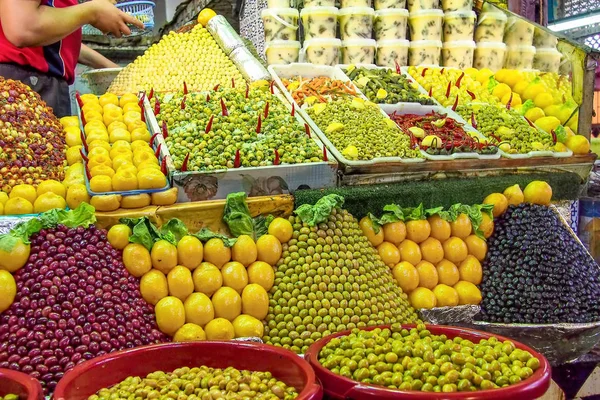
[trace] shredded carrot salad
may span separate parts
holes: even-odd
[[[340,80],[336,80],[326,77],[304,78],[300,77],[296,77],[291,79],[283,79],[284,86],[289,90],[297,104],[301,106],[305,103],[322,103],[332,101],[342,97],[351,96],[356,96],[357,93],[353,85],[350,81],[346,82]]]

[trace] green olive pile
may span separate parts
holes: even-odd
[[[204,366],[195,368],[183,367],[169,373],[158,371],[148,374],[146,378],[134,377],[129,377],[117,385],[102,389],[87,399],[90,400],[145,399],[168,400],[174,399],[178,400],[249,399],[295,399],[298,395],[296,390],[273,377],[270,372],[255,372],[244,370],[240,371],[232,367],[224,369],[219,369]]]
[[[397,73],[391,69],[368,69],[364,67],[358,67],[351,65],[344,71],[348,76],[370,101],[382,104],[395,104],[401,102],[419,103],[425,105],[432,105],[434,100],[419,92],[404,75]]]
[[[500,149],[509,154],[523,154],[532,151],[539,151],[552,150],[554,144],[551,134],[544,132],[530,125],[518,112],[501,107],[490,105],[460,105],[456,110],[461,116],[489,139],[498,144]]]
[[[15,394],[7,394],[3,396],[0,396],[0,400],[19,400],[19,396]]]
[[[355,329],[350,335],[332,339],[319,353],[319,362],[334,373],[364,383],[408,391],[439,392],[475,391],[506,387],[531,377],[540,364],[539,360],[526,351],[516,349],[513,343],[509,341],[500,342],[495,336],[481,341],[477,344],[459,337],[450,340],[444,335],[433,335],[421,324],[415,329],[403,329],[400,325],[392,326],[391,330],[377,328],[371,331]]]
[[[282,257],[276,267],[275,282],[270,294],[269,310],[265,323],[264,342],[292,350],[297,353],[305,353],[312,343],[332,333],[353,329],[395,323],[413,323],[418,321],[418,316],[408,302],[406,295],[395,282],[389,269],[382,261],[361,230],[356,219],[345,210],[334,208],[326,221],[312,227],[295,216],[289,217],[294,230],[291,240],[283,245]]]
[[[377,105],[356,98],[338,100],[328,103],[320,103],[308,109],[308,114],[336,148],[347,158],[353,160],[371,160],[375,158],[384,157],[422,158],[420,152],[415,149],[411,149],[410,138],[397,128],[394,122],[384,116]]]
[[[184,96],[166,96],[161,100],[160,112],[157,117],[160,126],[164,120],[168,128],[167,144],[176,168],[180,170],[188,153],[189,157],[187,171],[210,171],[238,167],[253,167],[277,164],[276,159],[281,163],[304,163],[317,162],[323,159],[323,153],[314,140],[307,136],[305,129],[295,118],[280,100],[266,90],[254,89],[249,91],[246,99],[246,89],[222,88],[207,94],[194,94]],[[236,154],[239,149],[239,164],[236,166]],[[210,123],[211,117],[214,117],[208,133],[206,128]]]

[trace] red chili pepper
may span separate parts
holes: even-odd
[[[274,94],[274,81],[271,81],[270,86],[270,93],[273,94]]]
[[[455,86],[458,88],[460,88],[460,84],[465,74],[463,71],[456,82]]]
[[[220,100],[222,113],[223,116],[227,116],[229,115],[228,110],[225,103],[223,99],[221,97],[221,102]]]
[[[295,103],[292,103],[291,115],[292,117],[295,116]]]
[[[88,147],[86,139],[84,134],[80,129],[80,138],[82,142],[82,145],[86,152],[87,154],[88,150]]]
[[[396,72],[398,74],[402,73],[401,72],[401,68],[397,61],[398,60],[394,60]]]
[[[325,146],[323,146],[323,159],[324,161],[328,161],[328,159],[327,150]]]
[[[513,97],[513,92],[511,92],[509,99],[506,105],[506,109],[509,110],[511,109],[511,105]]]
[[[162,124],[162,130],[163,138],[165,139],[169,136],[168,131],[168,129],[166,121],[163,121]]]
[[[305,129],[305,131],[308,137],[311,138],[311,134],[309,125],[306,122],[304,125]]]
[[[141,96],[139,100],[138,105],[141,109],[142,108],[146,94],[145,91],[143,91]]]
[[[235,80],[232,76],[231,80],[232,84],[232,88],[235,88]]]
[[[530,120],[526,117],[524,117],[525,119],[532,128],[535,128],[535,126],[531,120]]]
[[[208,95],[207,93],[206,100],[207,103],[210,102],[211,98],[209,93]]]
[[[273,164],[275,165],[279,165],[280,163],[280,157],[277,149],[274,149],[274,153],[275,157]]]
[[[440,72],[441,75],[443,75],[445,71],[445,68],[443,67]]]
[[[266,119],[268,117],[269,113],[269,107],[270,103],[268,102],[267,102],[264,109],[264,118]]]
[[[557,142],[557,136],[554,129],[549,133],[551,133],[553,141],[553,144],[556,144]]]
[[[80,114],[80,118],[83,126],[87,125],[87,124],[83,111]]]
[[[247,82],[246,85],[245,98],[248,99],[249,93],[249,86]]]
[[[262,125],[262,119],[260,114],[259,113],[258,118],[257,125],[255,131],[258,135],[261,131]]]
[[[455,101],[452,107],[452,110],[455,111],[458,105],[458,103],[459,99],[458,94],[455,99]]]
[[[184,95],[187,95],[188,94],[188,90],[186,82],[184,80],[183,85],[183,91]]]
[[[426,72],[428,69],[429,68],[425,67],[422,72],[421,76],[424,77],[426,73]]]
[[[79,151],[82,158],[85,162],[88,162],[89,160],[88,158],[84,153],[82,149],[79,150]]]
[[[213,91],[217,91],[219,88],[220,84],[218,84],[214,86]]]
[[[448,98],[450,94],[451,88],[452,83],[450,82],[448,82],[447,89],[446,88],[446,93],[445,97]]]
[[[164,157],[161,162],[161,172],[165,175],[167,174],[166,161],[166,157]]]
[[[78,104],[80,108],[83,107],[84,104],[80,95],[79,91],[76,91],[76,99]]]
[[[234,162],[234,168],[239,168],[241,165],[240,155],[240,151],[238,148],[236,151]]]
[[[154,94],[154,90],[152,87],[148,96],[148,100],[151,100],[153,98]]]
[[[184,159],[180,170],[183,172],[186,172],[188,169],[188,165],[190,154],[188,151]]]
[[[160,133],[154,133],[156,134],[152,135],[150,140],[149,143],[151,146],[154,142],[154,141],[156,138]]]
[[[211,131],[214,119],[214,115],[210,115],[212,116],[210,118],[205,129],[205,133],[207,133]]]
[[[472,97],[470,98],[475,99],[476,97],[474,93],[468,90],[467,89],[467,93]]]
[[[89,168],[88,164],[86,162],[85,169],[85,170],[88,181],[90,181],[92,178]]]
[[[474,113],[471,113],[471,124],[473,127],[473,128],[477,129],[477,123],[475,119]]]
[[[182,109],[180,110],[185,110],[186,106],[186,96],[184,96],[182,100],[180,108]]]
[[[162,143],[159,143],[159,144],[155,152],[155,156],[158,160],[160,154],[161,146],[162,148]]]
[[[429,90],[428,95],[430,97],[432,97],[432,86]]]
[[[487,134],[499,143],[503,141],[497,136],[495,134],[489,133],[490,134]]]
[[[160,103],[157,98],[155,102],[154,111],[154,115],[157,116],[160,112],[161,108]]]

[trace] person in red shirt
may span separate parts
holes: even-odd
[[[40,95],[59,117],[71,115],[68,85],[75,81],[75,69],[78,62],[94,68],[118,67],[113,62],[81,43],[81,27],[86,24],[90,24],[106,34],[110,33],[117,37],[131,33],[128,23],[143,29],[143,24],[133,17],[121,11],[115,5],[117,0],[92,0],[79,5],[77,0],[0,0],[0,75],[7,79],[19,80],[28,85]]]

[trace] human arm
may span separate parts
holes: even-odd
[[[126,24],[133,24],[143,29],[143,24],[133,17],[121,11],[115,7],[115,0],[94,0],[78,5],[62,8],[57,8],[41,5],[39,0],[0,0],[0,20],[4,34],[9,41],[18,47],[33,47],[50,45],[63,39],[85,24],[91,24],[105,33],[111,33],[117,37],[131,33]]]
[[[89,67],[98,69],[101,68],[118,68],[119,66],[98,52],[92,49],[84,44],[82,44],[78,62]]]

